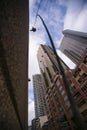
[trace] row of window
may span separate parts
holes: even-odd
[[[47,66],[46,69],[50,79],[52,78],[50,77],[52,77],[50,72]]]
[[[85,117],[87,121],[87,109],[82,112],[83,117]]]
[[[85,56],[83,63],[87,64],[87,56]]]
[[[46,75],[47,74],[43,73],[44,78],[46,87],[50,86],[49,85],[48,81],[46,77]]]
[[[77,106],[80,107],[86,103],[86,101],[85,100],[81,100],[78,104]]]
[[[78,80],[78,81],[81,85],[87,77],[87,74],[85,73],[83,73]]]
[[[78,68],[74,75],[75,78],[80,74],[81,70],[82,69]]]
[[[82,87],[81,89],[83,92],[87,91],[87,81]]]
[[[79,96],[80,98],[81,94],[78,92],[72,97],[76,100]]]

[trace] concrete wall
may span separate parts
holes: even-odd
[[[28,129],[27,124],[28,126],[28,93],[27,89],[28,71],[28,25],[29,23],[28,18],[29,20],[28,13],[28,0],[1,0],[0,3],[0,130],[2,127],[2,130],[6,129],[7,130],[26,130]]]

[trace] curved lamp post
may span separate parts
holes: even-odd
[[[54,43],[48,29],[42,17],[38,14],[37,15],[41,20],[44,26],[50,40],[51,45],[54,53],[56,57],[57,62],[59,66],[60,72],[62,76],[65,87],[67,94],[68,97],[71,105],[72,113],[73,113],[75,122],[79,130],[86,130],[84,123],[83,123],[80,115],[78,111],[76,106],[75,106],[73,97],[70,91],[69,85],[67,79],[66,78],[66,74],[65,76],[64,70],[62,66],[60,61],[60,57],[58,56],[55,48]],[[36,30],[36,28],[34,27],[32,27],[32,30],[29,30],[35,32]]]

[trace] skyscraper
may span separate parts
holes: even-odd
[[[29,25],[28,16],[28,0],[18,0],[20,1],[12,0],[13,1],[7,0],[1,0],[0,3],[0,129],[3,130],[27,130],[28,128],[28,82],[28,23]]]
[[[84,54],[85,52],[86,50],[87,52],[87,33],[80,32],[69,30],[64,30],[63,32],[64,36],[60,45],[60,50],[69,58],[77,65],[80,61],[80,60]]]
[[[60,76],[60,72],[57,61],[56,62],[56,58],[54,54],[54,53],[51,48],[45,45],[41,45],[39,48],[38,53],[38,59],[39,65],[41,72],[41,74],[43,78],[46,94],[46,99],[48,110],[48,117],[50,128],[52,130],[63,129],[61,128],[66,127],[66,129],[68,129],[72,123],[70,119],[70,118],[72,115],[72,113],[70,107],[70,103],[67,96],[62,79],[61,74]],[[69,113],[71,114],[68,114]],[[67,125],[64,125],[65,124]]]
[[[33,82],[34,94],[35,108],[35,117],[38,118],[41,116],[43,116],[47,114],[47,110],[45,98],[45,91],[43,85],[42,79],[40,74],[37,74],[33,76]]]
[[[50,127],[51,130],[64,129],[74,129],[74,127],[77,127],[77,124],[74,119],[75,119],[75,117],[72,110],[69,98],[66,91],[60,70],[57,63],[54,53],[51,48],[45,45],[41,45],[39,48],[38,53],[38,59],[39,65],[43,79],[46,92],[46,101],[48,109],[48,120]],[[69,86],[71,91],[71,93],[74,99],[72,99],[76,102],[74,102],[78,109],[78,110],[83,118],[85,118],[81,121],[86,122],[87,119],[85,115],[86,114],[87,110],[87,101],[86,90],[87,72],[87,68],[86,64],[87,60],[86,58],[87,54],[85,54],[84,58],[80,59],[85,61],[83,65],[83,61],[80,61],[80,63],[74,71],[73,73],[69,68],[65,67],[65,64],[61,61],[63,65],[66,77],[68,81]],[[84,92],[83,93],[81,89],[83,89]],[[85,113],[85,114],[82,115],[82,113]]]

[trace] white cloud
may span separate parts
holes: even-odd
[[[34,6],[34,0],[29,0],[29,9],[31,12],[32,9],[33,4]]]
[[[54,44],[55,42],[55,47],[56,45],[58,49],[60,45],[62,40],[62,36],[60,40],[56,39],[55,40]]]
[[[34,42],[37,42],[38,40],[38,38],[32,37],[32,39],[30,43],[29,44],[29,78],[31,79],[31,83],[30,81],[29,86],[32,85],[32,75],[37,74],[35,73],[39,73],[39,69],[36,55],[37,55],[37,52],[39,45]],[[34,38],[34,39],[33,40],[33,38]]]
[[[28,125],[31,125],[31,120],[35,118],[34,103],[35,102],[31,100],[31,102],[27,105],[29,105],[28,110]]]
[[[87,24],[86,26],[87,20],[87,14],[86,16],[87,12],[87,4],[84,4],[83,6],[83,0],[80,0],[80,3],[79,0],[72,0],[74,1],[69,1],[67,5],[67,10],[64,21],[64,29],[70,29],[80,31],[84,31],[82,32],[86,31],[87,33]]]
[[[84,6],[77,18],[74,28],[75,29],[79,31],[82,31],[87,32],[87,14],[86,16],[87,12],[87,4],[85,5]]]
[[[32,32],[30,33],[29,42],[29,78],[31,79],[31,83],[30,81],[29,86],[32,86],[32,75],[40,73],[40,72],[37,59],[37,52],[40,45],[41,44],[45,43],[44,42],[44,38],[45,39],[43,32],[42,34],[40,30],[36,30],[38,31],[36,33]],[[40,32],[39,34],[37,33]]]
[[[29,105],[32,101],[33,100],[29,98],[29,103],[28,101]]]

